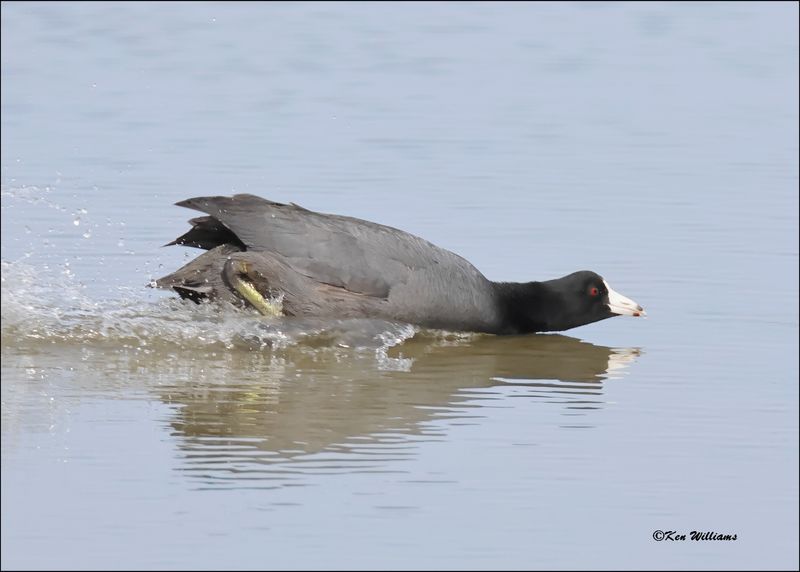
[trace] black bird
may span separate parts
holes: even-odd
[[[285,315],[348,318],[377,318],[411,323],[430,328],[500,334],[521,334],[546,331],[562,331],[618,315],[645,316],[642,306],[611,289],[603,278],[592,271],[579,271],[557,279],[519,283],[490,281],[464,258],[404,231],[356,218],[314,212],[293,204],[282,204],[247,194],[230,196],[196,197],[175,204],[208,214],[190,221],[192,229],[170,243],[197,247],[208,251],[178,270],[156,281],[156,286],[175,290],[181,296],[198,302],[204,299],[226,300],[238,304],[249,303],[265,314],[281,312]],[[279,309],[269,301],[275,299],[282,301]]]

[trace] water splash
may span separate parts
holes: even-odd
[[[368,319],[334,320],[310,319],[267,319],[252,311],[245,311],[226,305],[204,303],[199,305],[172,297],[163,298],[146,289],[116,288],[107,299],[91,299],[67,263],[57,274],[49,268],[37,268],[23,261],[14,262],[2,261],[2,345],[26,343],[71,344],[112,346],[146,352],[160,349],[213,350],[279,351],[291,347],[310,351],[345,350],[352,352],[374,352],[378,361],[388,368],[408,369],[410,362],[388,357],[388,350],[414,336],[419,329],[407,324]]]
[[[22,201],[34,205],[40,204],[59,211],[65,211],[67,209],[49,198],[56,187],[48,185],[43,186],[31,185],[0,185],[0,196],[5,199],[16,200]]]

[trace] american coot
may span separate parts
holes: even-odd
[[[175,272],[156,281],[156,286],[171,289],[191,300],[218,299],[240,304],[247,302],[264,314],[350,318],[375,318],[400,321],[431,328],[509,334],[565,330],[618,315],[645,316],[642,306],[611,289],[604,279],[592,271],[581,271],[553,280],[518,283],[490,281],[465,259],[402,230],[354,218],[313,212],[294,204],[282,204],[244,193],[232,196],[196,197],[175,204],[208,214],[191,220],[192,229],[170,243],[202,248],[208,251]]]

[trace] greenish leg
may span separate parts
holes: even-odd
[[[246,262],[239,260],[229,260],[225,266],[225,271],[230,284],[241,296],[262,314],[266,316],[277,317],[283,315],[281,303],[264,297],[247,277],[250,272],[250,265]]]

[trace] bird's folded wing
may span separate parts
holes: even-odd
[[[472,265],[461,257],[401,230],[355,218],[317,213],[293,204],[281,204],[252,195],[241,194],[230,197],[220,196],[192,198],[175,204],[206,213],[220,222],[235,235],[248,250],[272,252],[279,254],[298,272],[317,281],[354,292],[387,299],[392,288],[409,281],[413,273],[438,266],[443,270],[456,270],[470,274],[481,275]]]

